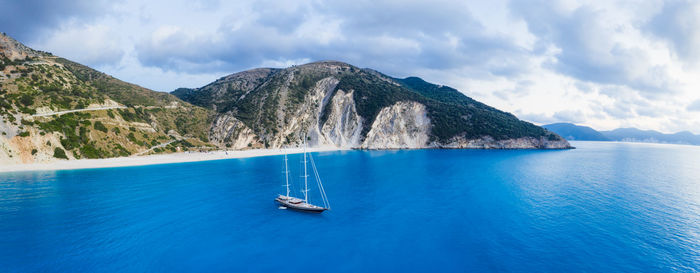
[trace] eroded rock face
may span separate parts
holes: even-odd
[[[276,148],[301,145],[303,137],[309,146],[329,146],[341,148],[380,149],[447,148],[527,149],[540,148],[569,148],[568,142],[543,130],[541,138],[531,137],[497,140],[488,135],[489,129],[485,135],[475,139],[467,139],[477,135],[474,131],[465,132],[450,139],[445,139],[433,135],[433,130],[440,130],[431,121],[425,104],[427,99],[415,99],[412,92],[448,92],[454,100],[456,90],[442,90],[439,85],[433,89],[419,85],[422,91],[411,90],[407,82],[394,79],[369,69],[358,69],[344,63],[324,61],[279,70],[259,69],[239,73],[222,78],[211,84],[192,92],[191,102],[220,111],[228,109],[226,113],[221,112],[212,124],[210,139],[218,145],[236,148],[249,146],[251,138],[257,140],[251,147]],[[469,103],[469,99],[457,99],[462,107],[475,107],[509,121],[504,124],[521,122],[515,117],[484,106],[479,106],[477,101]],[[373,111],[377,108],[366,100],[371,97],[383,107],[375,117]],[[506,131],[514,136],[535,135],[530,131]],[[387,90],[412,93],[404,97],[390,95]],[[440,123],[443,127],[450,122],[474,122],[464,115],[461,120]],[[439,109],[430,108],[430,116],[434,115]],[[531,123],[524,126],[535,127]],[[186,95],[181,98],[188,100]]]
[[[257,140],[257,137],[252,130],[239,120],[229,113],[227,114],[218,116],[214,121],[210,133],[210,141],[211,141],[221,146],[225,146],[228,144],[229,147],[235,149],[242,149],[255,146],[260,146]]]
[[[430,120],[427,116],[425,105],[415,102],[406,101],[399,102],[390,107],[386,107],[381,110],[377,116],[364,142],[362,143],[361,148],[370,149],[397,149],[420,148],[427,147],[431,125]]]
[[[332,107],[325,104],[331,103],[330,97],[339,82],[338,79],[331,77],[326,77],[317,82],[306,97],[304,102],[289,119],[290,122],[285,127],[283,131],[285,135],[299,138],[303,135],[307,135],[309,146],[333,145],[333,143],[329,142],[328,138],[321,133],[320,117],[324,107]],[[282,139],[280,139],[280,145],[284,145]],[[293,143],[296,139],[289,139]]]
[[[326,143],[332,144],[338,147],[344,147],[349,148],[358,147],[360,143],[361,134],[363,126],[362,118],[357,113],[353,96],[353,92],[346,93],[338,89],[329,104],[327,105],[329,113],[327,118],[322,127],[321,132],[324,137]]]
[[[357,113],[352,91],[346,93],[342,90],[338,90],[334,93],[329,93],[337,83],[329,79],[320,82],[307,100],[314,102],[323,100],[323,107],[327,107],[328,115],[324,123],[320,126],[321,109],[315,103],[306,103],[283,130],[281,135],[292,135],[300,136],[305,133],[309,137],[308,144],[312,146],[332,145],[339,148],[354,149],[406,149],[429,148],[464,149],[566,149],[572,146],[564,139],[550,140],[545,137],[538,138],[528,137],[513,139],[497,140],[489,136],[469,140],[464,136],[456,136],[445,143],[430,141],[431,123],[424,105],[413,101],[403,101],[382,109],[372,124],[367,136],[363,139],[361,133],[365,122]],[[230,114],[216,117],[212,126],[210,139],[217,144],[235,149],[255,148],[264,146],[252,130]],[[270,146],[275,148],[284,146],[284,140],[278,135]]]
[[[23,137],[17,134],[20,130],[16,126],[2,127],[7,125],[0,118],[0,130],[6,134],[0,135],[0,164],[39,163],[51,162],[57,160],[53,157],[54,147],[62,148],[60,141],[60,135],[57,133],[50,133],[40,134],[39,130],[32,128],[26,128],[29,135]],[[67,153],[68,157],[72,159],[72,154]]]
[[[24,59],[28,57],[36,57],[40,56],[40,53],[22,44],[6,35],[0,33],[0,53],[8,58],[8,59],[13,60]]]

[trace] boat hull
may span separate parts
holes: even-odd
[[[327,208],[325,208],[305,203],[301,202],[302,203],[296,203],[291,199],[286,199],[282,197],[278,197],[274,200],[282,206],[287,207],[287,208],[299,211],[313,213],[321,213],[327,210]]]

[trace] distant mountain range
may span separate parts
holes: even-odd
[[[586,126],[581,126],[570,123],[555,123],[542,126],[545,128],[560,135],[568,140],[577,140],[600,141],[608,141],[611,140],[600,132],[596,130]]]
[[[542,126],[545,128],[560,135],[568,140],[601,141],[612,141],[635,142],[682,144],[700,145],[700,136],[687,131],[680,132],[672,134],[666,134],[652,130],[642,130],[634,128],[620,128],[609,131],[598,131],[589,127],[577,125],[570,123],[555,123]]]

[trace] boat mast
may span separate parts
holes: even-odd
[[[315,179],[316,179],[318,188],[319,188],[324,206],[326,209],[330,209],[330,205],[322,183],[321,179],[319,175],[312,155],[308,155],[311,162],[312,170],[314,171]]]
[[[287,153],[285,149],[284,154],[285,171],[286,187],[286,196],[289,197],[290,195],[289,179],[288,174],[289,174],[287,160]]]
[[[308,178],[307,169],[306,150],[306,136],[304,135],[303,143],[304,145],[303,157],[304,163],[304,181],[305,187],[304,191],[305,203],[308,203]]]

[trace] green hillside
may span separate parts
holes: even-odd
[[[83,65],[43,52],[33,50],[5,35],[0,37],[0,124],[0,130],[9,143],[0,150],[0,157],[21,157],[21,162],[32,162],[36,159],[54,156],[58,158],[100,158],[131,155],[147,151],[154,146],[173,141],[172,145],[148,152],[152,153],[174,151],[183,146],[206,146],[208,129],[211,116],[210,111],[187,103],[168,93],[152,91],[142,87],[124,82]],[[80,110],[72,113],[54,114],[75,110]],[[178,145],[187,140],[190,145]]]
[[[392,105],[400,101],[414,101],[425,105],[433,125],[431,139],[444,142],[456,136],[471,138],[490,136],[496,139],[506,139],[526,137],[545,137],[551,140],[560,139],[557,135],[535,125],[520,120],[512,114],[501,111],[472,99],[452,88],[429,83],[415,77],[403,79],[395,79],[372,70],[362,69],[341,62],[318,62],[281,70],[273,69],[259,69],[230,75],[198,89],[178,89],[173,94],[188,102],[223,113],[230,112],[260,135],[276,133],[304,101],[304,99],[319,80],[329,77],[337,78],[338,82],[331,95],[338,90],[354,90],[354,98],[358,114],[371,124],[381,109]],[[325,122],[328,115],[328,108],[324,108],[320,118],[321,125]],[[371,126],[364,126],[362,133],[363,139],[367,134]]]

